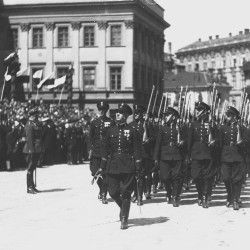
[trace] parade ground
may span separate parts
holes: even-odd
[[[0,172],[0,250],[63,250],[130,249],[186,249],[200,250],[209,249],[247,249],[249,245],[250,211],[250,180],[247,178],[247,185],[242,191],[242,207],[237,211],[225,206],[226,194],[223,183],[219,185],[213,190],[212,200],[208,209],[197,206],[197,197],[193,183],[190,190],[182,193],[180,206],[176,208],[166,202],[165,193],[162,189],[149,200],[144,200],[144,205],[140,207],[132,203],[129,220],[129,228],[125,230],[120,230],[119,211],[118,207],[109,196],[107,206],[97,199],[98,191],[97,184],[91,185],[91,178],[89,168],[89,163],[79,165],[56,165],[37,169],[37,188],[43,192],[36,194],[26,194],[26,170],[6,172]]]

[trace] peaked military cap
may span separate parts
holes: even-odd
[[[130,106],[124,103],[120,103],[119,105],[118,103],[118,109],[116,109],[116,112],[119,112],[123,114],[126,113],[124,114],[132,115],[133,112]]]
[[[97,104],[97,106],[98,110],[103,109],[109,109],[109,104],[105,101],[99,101]]]
[[[209,111],[210,110],[210,106],[207,104],[203,102],[199,101],[200,102],[196,102],[195,105],[195,109],[199,111],[200,110],[208,110]]]
[[[135,113],[142,113],[146,112],[146,108],[144,106],[136,104],[134,104],[133,107]]]
[[[234,115],[239,118],[240,117],[240,113],[236,108],[232,106],[228,106],[226,110],[226,114],[229,115]]]
[[[176,116],[177,117],[179,117],[179,112],[175,109],[171,107],[167,107],[167,108],[163,114],[167,115],[168,114],[172,114]]]

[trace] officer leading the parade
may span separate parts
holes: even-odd
[[[104,145],[102,153],[102,159],[101,168],[97,171],[101,173],[106,170],[107,174],[108,192],[112,199],[116,202],[120,209],[121,229],[128,229],[128,220],[131,201],[131,197],[134,187],[134,180],[136,173],[141,170],[141,141],[140,136],[137,131],[127,124],[127,118],[132,114],[132,110],[128,104],[120,103],[116,112],[116,124],[108,129],[104,142]]]

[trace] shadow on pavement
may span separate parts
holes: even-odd
[[[56,189],[42,190],[39,192],[43,193],[56,192],[61,192],[66,190],[70,190],[72,188],[66,188],[64,189],[58,188]]]
[[[166,217],[157,217],[155,218],[142,218],[130,219],[128,220],[129,226],[129,227],[142,226],[146,226],[155,224],[164,223],[168,221],[170,219]]]

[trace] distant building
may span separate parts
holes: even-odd
[[[73,102],[84,106],[92,110],[96,109],[96,100],[108,100],[111,104],[111,114],[119,101],[123,101],[132,104],[136,101],[147,104],[153,83],[161,93],[163,90],[164,30],[170,26],[164,19],[164,10],[153,1],[135,0],[121,0],[117,1],[105,0],[49,0],[45,1],[35,0],[3,0],[3,12],[12,33],[13,49],[17,50],[20,58],[21,68],[31,67],[31,76],[38,70],[44,69],[43,78],[55,71],[56,78],[63,76],[72,63],[74,68],[73,85]],[[45,102],[53,103],[60,97],[60,90],[52,92],[43,87],[39,94]],[[29,83],[24,84],[26,98],[36,99],[36,85],[32,83],[32,76]],[[62,103],[66,102],[66,92],[62,96]]]
[[[250,61],[250,34],[249,29],[245,29],[244,32],[240,31],[238,35],[233,35],[230,33],[228,37],[220,38],[217,34],[214,39],[211,35],[207,41],[201,41],[201,39],[177,51],[176,55],[180,62],[185,65],[186,71],[191,72],[205,72],[210,78],[212,82],[219,82],[221,81],[228,82],[232,89],[230,92],[230,101],[238,106],[239,106],[240,96],[242,88],[250,85],[248,78],[244,73],[244,65]]]

